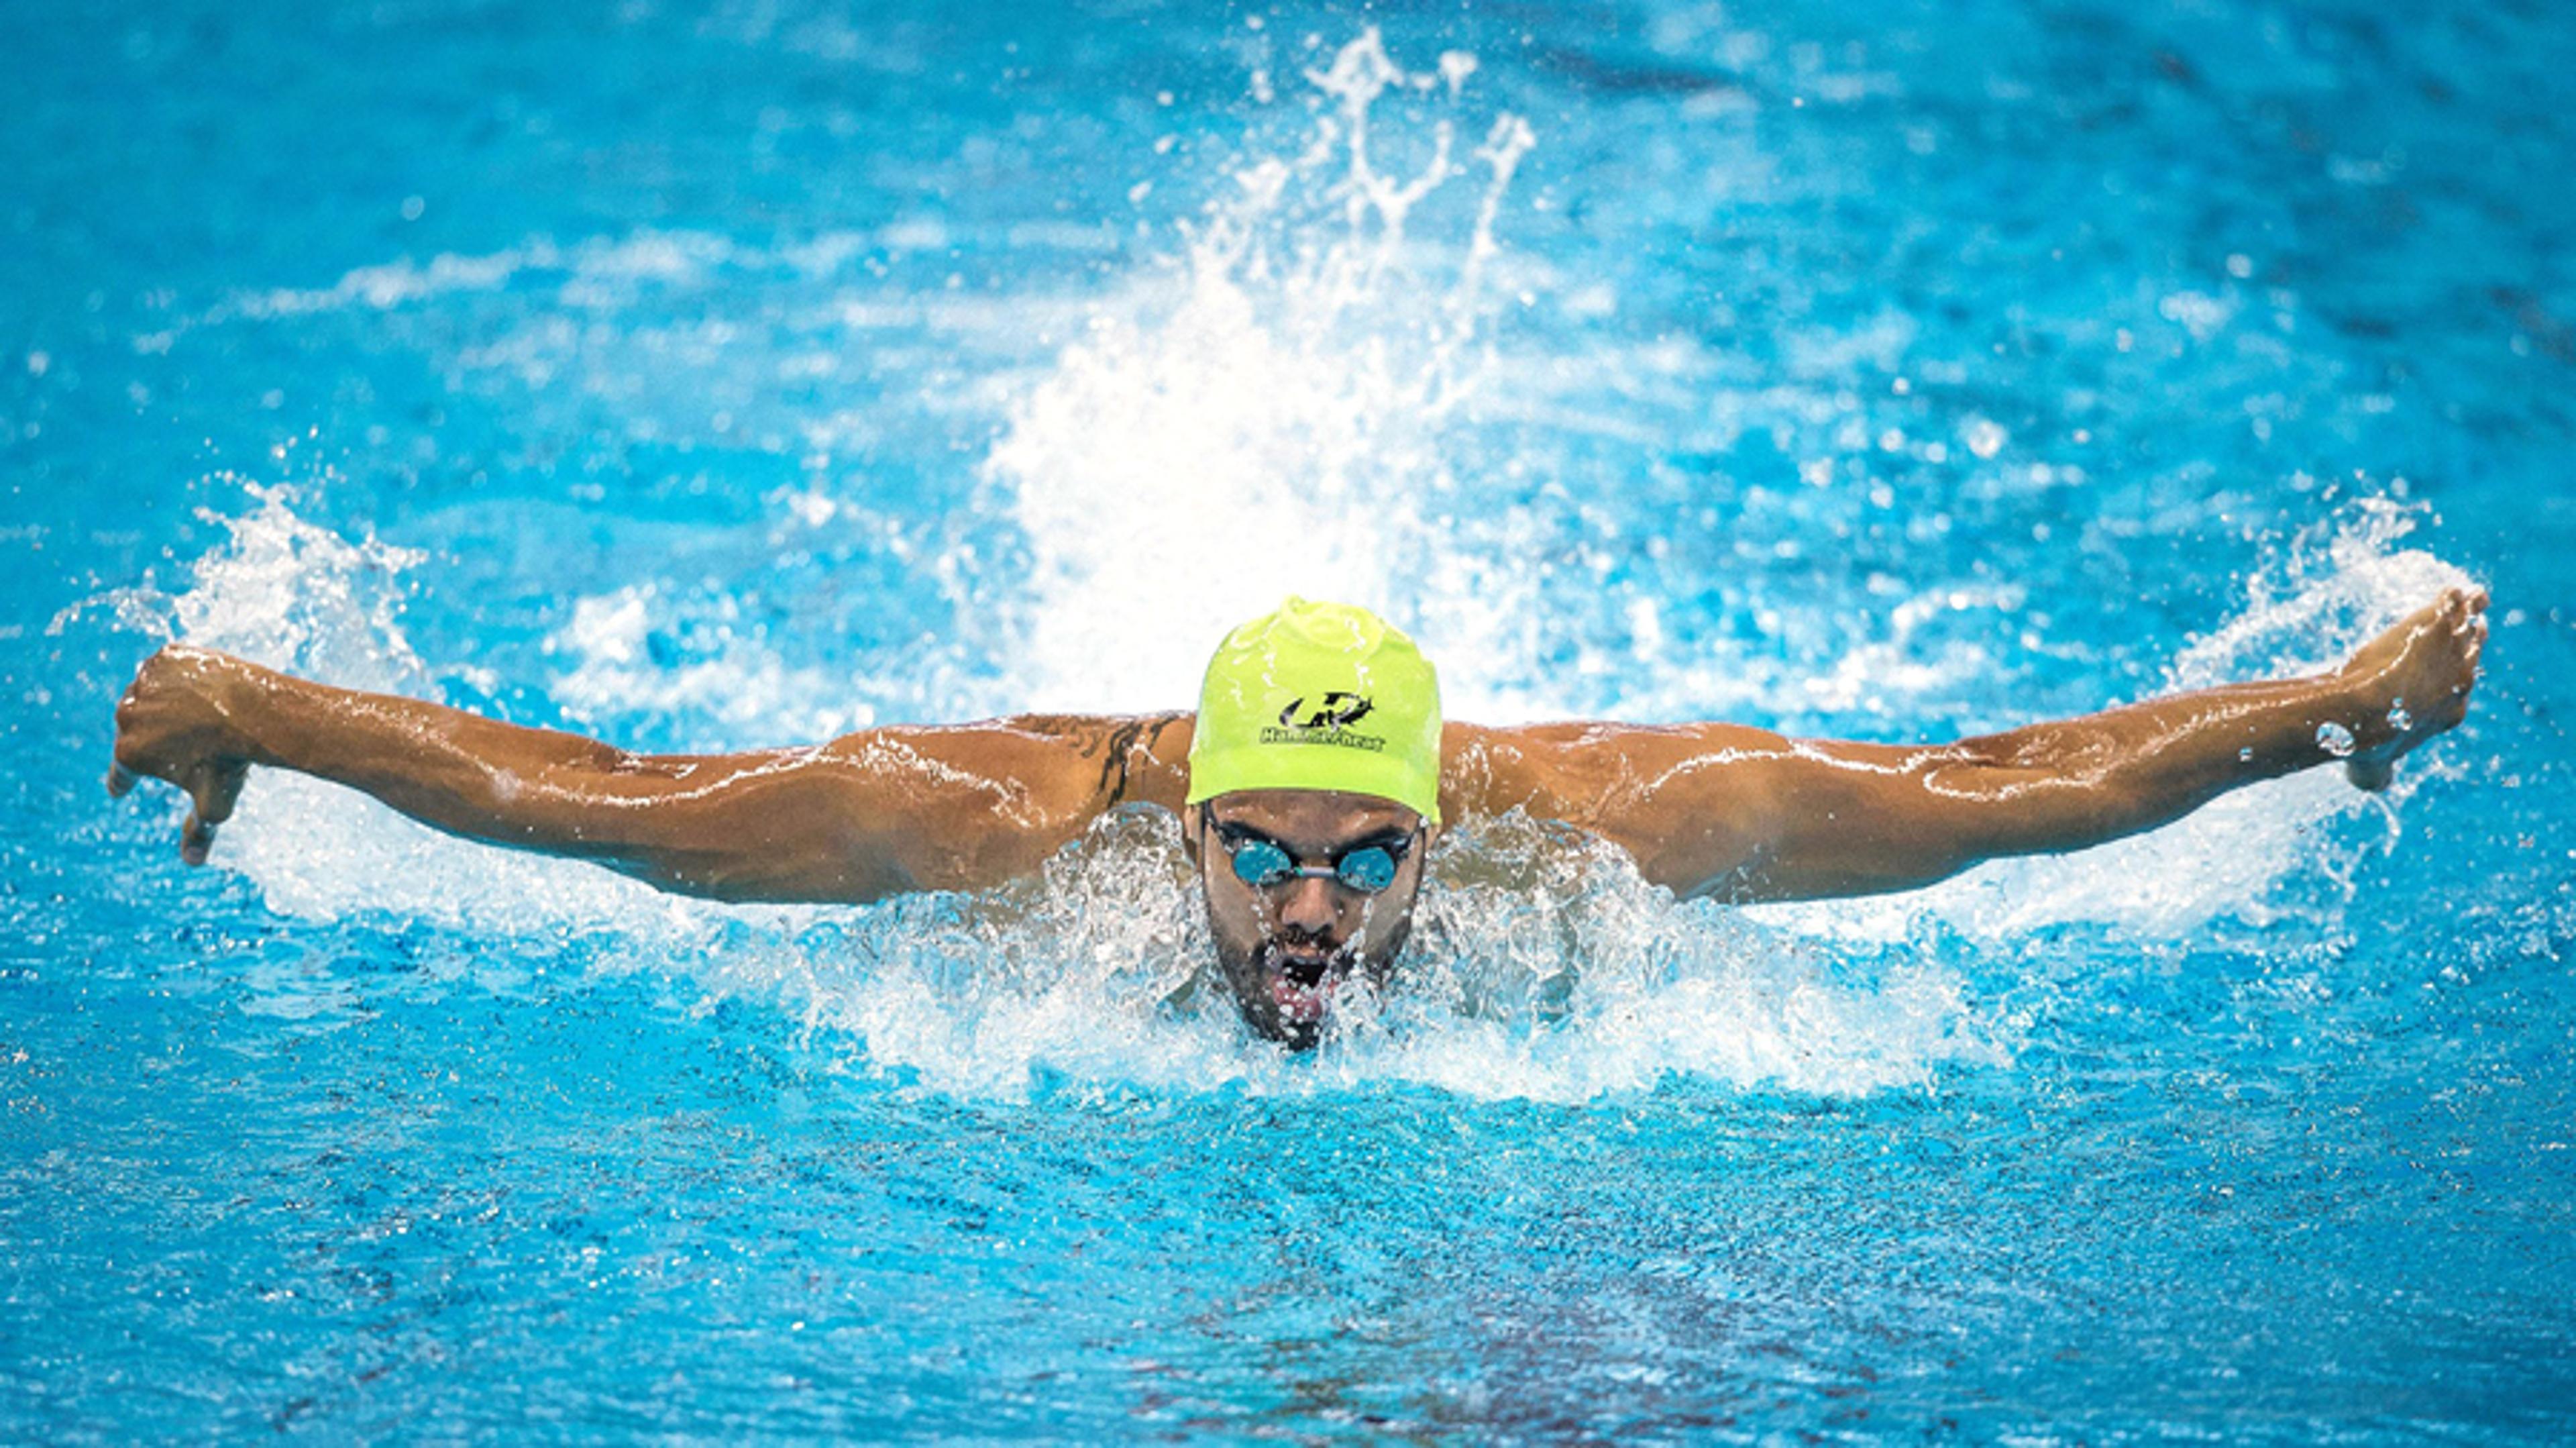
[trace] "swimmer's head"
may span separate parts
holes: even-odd
[[[1409,638],[1366,610],[1291,598],[1278,611],[1233,630],[1210,662],[1193,737],[1183,832],[1205,891],[1220,966],[1246,1020],[1257,1032],[1302,1049],[1316,1043],[1333,1005],[1345,992],[1382,986],[1405,940],[1438,810],[1441,720],[1435,673]]]

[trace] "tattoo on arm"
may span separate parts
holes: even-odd
[[[1124,799],[1127,787],[1130,753],[1137,738],[1150,722],[1140,718],[1121,722],[1104,737],[1096,736],[1093,745],[1085,750],[1086,757],[1105,746],[1108,756],[1101,761],[1101,771],[1097,788],[1113,804]],[[1113,771],[1116,777],[1115,789],[1110,785]]]
[[[1140,738],[1151,752],[1159,749],[1164,732],[1187,716],[1174,713],[1120,718],[1076,715],[1047,715],[1023,716],[1014,722],[1024,729],[1077,741],[1080,758],[1099,763],[1095,791],[1104,808],[1113,808],[1130,800],[1130,772]]]
[[[1104,761],[1102,783],[1104,790],[1109,788],[1109,778],[1113,761],[1116,779],[1114,792],[1107,796],[1113,806],[1132,802],[1130,771],[1136,757],[1139,738],[1143,739],[1145,752],[1150,756],[1160,757],[1164,733],[1187,717],[1180,714],[1163,714],[1154,716],[1143,716],[1126,721],[1113,731],[1108,743],[1112,761]]]

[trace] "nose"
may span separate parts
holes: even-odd
[[[1296,879],[1284,887],[1277,902],[1277,917],[1282,927],[1304,933],[1320,935],[1330,931],[1338,918],[1338,905],[1334,895],[1335,882],[1326,878],[1307,876]]]

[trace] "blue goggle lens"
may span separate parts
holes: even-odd
[[[1265,889],[1308,875],[1327,876],[1360,893],[1377,894],[1392,886],[1398,867],[1396,854],[1384,846],[1369,846],[1341,855],[1329,871],[1319,867],[1298,867],[1282,846],[1268,840],[1248,839],[1230,846],[1235,874],[1246,884]]]

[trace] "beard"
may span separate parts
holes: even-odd
[[[1376,957],[1362,954],[1356,941],[1327,942],[1290,933],[1276,933],[1246,944],[1217,936],[1216,949],[1222,974],[1244,1021],[1255,1033],[1302,1052],[1319,1044],[1337,999],[1349,990],[1382,988],[1408,932],[1409,922],[1393,931]]]

